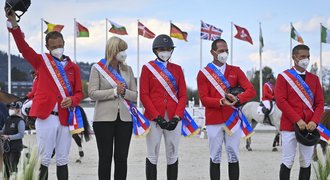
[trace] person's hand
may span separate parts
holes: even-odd
[[[307,124],[306,129],[309,131],[313,131],[317,126],[317,124],[315,122],[311,121]]]
[[[12,25],[12,27],[16,27],[18,26],[16,20],[16,16],[14,11],[7,8],[6,7],[5,12],[6,16],[8,20]]]
[[[304,120],[300,119],[297,123],[298,126],[300,130],[302,130],[306,129],[307,124],[306,124]]]
[[[9,139],[9,135],[1,135],[1,139],[4,140],[8,140]]]
[[[153,121],[156,121],[159,126],[163,129],[167,129],[168,127],[168,123],[165,119],[160,116],[159,116]]]
[[[225,93],[225,98],[224,98],[221,100],[222,104],[227,106],[231,106],[235,105],[238,101],[237,97],[229,93],[227,93],[226,95]]]
[[[117,88],[117,93],[122,96],[124,96],[126,92],[126,87],[125,83],[122,83],[118,85]]]
[[[71,107],[72,103],[72,101],[70,97],[67,97],[63,99],[60,105],[61,105],[62,108],[67,108]]]
[[[171,131],[175,129],[177,125],[180,120],[181,119],[177,116],[175,116],[171,119],[172,120],[168,122],[168,125],[167,130]]]

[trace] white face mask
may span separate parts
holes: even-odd
[[[116,58],[119,62],[124,62],[126,60],[127,56],[126,52],[124,51],[120,51],[122,52],[117,53]]]
[[[302,68],[306,70],[309,64],[310,60],[308,58],[304,58],[306,59],[303,59],[299,61],[298,61],[297,65]]]
[[[9,109],[9,115],[11,116],[16,114],[16,111],[12,109]]]
[[[63,57],[64,48],[58,48],[56,49],[55,49],[51,51],[51,55],[52,55],[57,58],[60,59],[61,59],[62,55]]]
[[[217,58],[219,62],[223,63],[224,64],[225,64],[228,58],[228,53],[227,52],[223,52],[219,54],[218,54]]]
[[[158,53],[158,57],[162,60],[164,61],[168,61],[170,58],[172,54],[172,51],[162,51]]]

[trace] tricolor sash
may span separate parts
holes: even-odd
[[[299,75],[294,69],[289,69],[281,73],[281,74],[284,78],[294,90],[311,111],[314,112],[313,106],[314,102],[314,98],[313,94],[311,90],[307,84]]]
[[[235,110],[234,111],[227,121],[225,123],[226,127],[225,128],[226,132],[230,135],[236,131],[241,128],[241,129],[243,133],[242,135],[246,138],[250,137],[254,132],[251,126],[247,120],[240,107],[237,108],[233,106],[231,107]],[[230,83],[220,71],[213,63],[209,63],[206,67],[201,70],[201,71],[222,97],[225,97],[225,92],[231,88]]]
[[[47,68],[53,79],[63,99],[69,96],[73,96],[73,92],[70,83],[63,66],[60,62],[56,61],[51,55],[43,54],[42,55],[42,56]],[[69,115],[68,123],[71,134],[82,133],[80,132],[84,131],[83,120],[80,109],[75,107],[70,107],[69,109],[68,107]]]
[[[120,97],[121,101],[125,106],[130,114],[131,114],[133,125],[133,132],[136,136],[140,136],[145,135],[149,132],[150,128],[150,123],[136,107],[135,107],[133,103],[128,100],[124,99]],[[124,83],[127,88],[127,85],[123,77],[114,69],[110,66],[107,68],[105,65],[107,60],[103,59],[96,64],[93,65],[111,85],[113,87],[117,87],[119,83],[120,84]]]
[[[273,85],[269,82],[264,83],[267,85],[272,92],[275,91],[273,89]]]
[[[328,142],[329,145],[330,143],[330,130],[327,129],[324,125],[320,124],[317,126],[317,128],[320,134],[320,139],[326,142]]]
[[[175,78],[169,70],[161,63],[156,60],[150,62],[145,65],[159,81],[166,91],[171,98],[177,103],[179,102],[179,101],[176,96],[177,95],[178,89]],[[182,121],[182,125],[181,134],[186,137],[188,137],[197,134],[200,130],[193,118],[189,115],[188,111],[185,108]]]

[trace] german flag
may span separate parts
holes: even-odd
[[[187,43],[187,39],[188,33],[181,30],[175,25],[171,23],[170,34],[171,37],[186,41]]]
[[[53,24],[48,22],[44,20],[44,21],[46,24],[47,25],[47,29],[44,33],[46,34],[53,31],[61,32],[61,31],[64,27],[64,25]]]

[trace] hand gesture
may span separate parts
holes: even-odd
[[[302,130],[306,129],[307,124],[306,124],[304,120],[300,119],[297,123],[298,126],[300,130]]]
[[[5,11],[6,16],[8,20],[12,25],[13,27],[16,26],[17,26],[16,17],[15,12],[13,10],[6,8]]]
[[[306,129],[309,131],[313,131],[317,126],[315,122],[311,121],[307,124]]]
[[[125,83],[122,83],[118,85],[117,88],[117,93],[122,96],[124,96],[126,91],[126,87]]]
[[[226,95],[225,93],[225,98],[222,98],[220,101],[220,105],[232,106],[236,104],[238,100],[237,97],[229,93],[227,93]]]
[[[61,105],[62,108],[67,108],[71,107],[72,103],[72,101],[70,97],[67,97],[63,99],[60,105]]]

